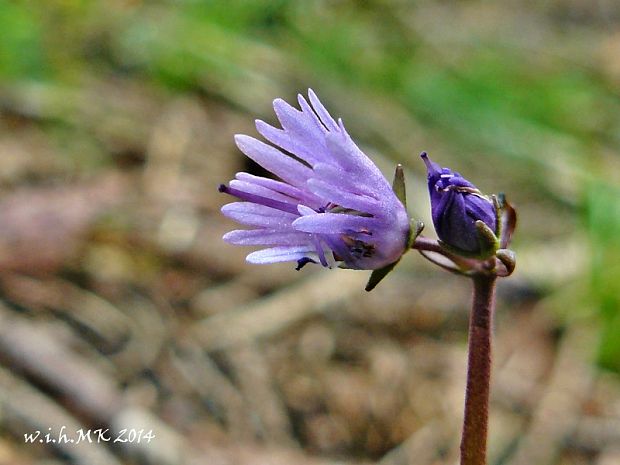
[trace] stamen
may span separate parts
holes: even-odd
[[[340,206],[336,206],[328,210],[331,213],[342,214],[346,214],[363,217],[372,218],[374,215],[356,210],[342,207]]]
[[[358,258],[370,258],[374,255],[375,251],[375,246],[373,245],[346,235],[343,235],[342,238],[343,242],[347,245],[349,252],[354,256]]]
[[[304,257],[298,260],[297,261],[297,267],[294,269],[297,271],[301,270],[303,267],[309,263],[313,263],[316,264],[316,261],[308,257]]]
[[[447,187],[443,188],[436,184],[435,188],[437,192],[442,192],[455,191],[460,193],[464,193],[474,195],[483,198],[485,198],[478,189],[469,187],[452,185],[448,185]]]
[[[321,242],[318,236],[317,235],[313,235],[313,242],[320,260],[322,266],[327,267],[328,267],[328,265],[323,248],[321,244]]]

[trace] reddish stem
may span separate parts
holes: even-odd
[[[415,240],[411,248],[421,251],[427,251],[439,253],[445,256],[446,252],[436,240],[423,236],[418,236]]]
[[[486,465],[488,418],[489,399],[491,372],[491,342],[492,320],[495,302],[495,287],[496,277],[480,274],[473,276],[474,287],[472,311],[470,316],[469,331],[469,348],[467,381],[464,420],[461,444],[461,465]]]
[[[495,285],[497,277],[490,262],[473,261],[454,255],[441,246],[436,240],[420,236],[415,239],[412,248],[422,252],[432,252],[440,254],[448,258],[463,269],[469,269],[474,283],[473,301],[469,324],[468,363],[467,381],[464,418],[461,445],[461,465],[487,465],[486,457],[488,426],[488,417],[491,371],[491,343],[492,321],[495,303]]]
[[[458,256],[442,247],[438,241],[424,236],[418,236],[415,240],[411,248],[417,250],[427,259],[433,263],[449,271],[460,273],[476,265],[477,261]],[[429,252],[436,253],[445,257],[455,264],[455,268],[443,265],[424,252]]]

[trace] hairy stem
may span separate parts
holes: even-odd
[[[461,444],[461,465],[486,465],[489,396],[491,372],[491,342],[492,320],[495,302],[495,287],[496,277],[480,274],[473,276],[474,287],[472,311],[470,316],[469,333],[468,366],[464,420]]]

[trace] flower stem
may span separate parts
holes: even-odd
[[[415,240],[411,247],[419,252],[428,260],[435,264],[440,266],[448,271],[455,272],[462,274],[463,270],[466,270],[472,267],[477,261],[461,257],[447,250],[436,240],[422,236],[418,236]],[[426,253],[430,252],[438,254],[447,258],[454,264],[454,266],[436,261]]]
[[[445,251],[436,240],[423,236],[418,236],[413,243],[412,248],[421,251],[425,251],[436,252],[441,254],[445,254]]]
[[[464,419],[461,446],[461,465],[486,465],[489,396],[491,371],[491,342],[492,320],[495,303],[495,287],[496,277],[480,273],[473,276],[474,287],[472,312],[470,316],[469,331],[468,368]]]

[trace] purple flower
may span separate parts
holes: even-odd
[[[431,202],[432,218],[437,235],[442,242],[451,247],[467,254],[479,254],[484,253],[484,241],[476,224],[478,220],[482,221],[493,233],[497,234],[497,212],[494,203],[487,197],[481,194],[477,188],[458,173],[454,172],[447,168],[443,168],[430,160],[424,151],[421,155],[427,168],[428,174],[428,184]]]
[[[241,172],[227,185],[220,186],[220,191],[234,196],[241,200],[221,207],[224,215],[255,229],[230,231],[222,238],[230,244],[268,246],[247,256],[247,262],[261,264],[296,260],[298,269],[308,263],[319,263],[326,267],[338,266],[355,269],[378,269],[397,262],[406,249],[410,228],[407,212],[380,171],[350,138],[340,119],[336,122],[321,103],[313,91],[308,90],[309,102],[302,96],[297,95],[301,111],[277,98],[272,105],[283,129],[273,127],[260,120],[256,121],[257,130],[271,145],[246,135],[235,135],[236,144],[243,153],[280,179],[276,180]]]

